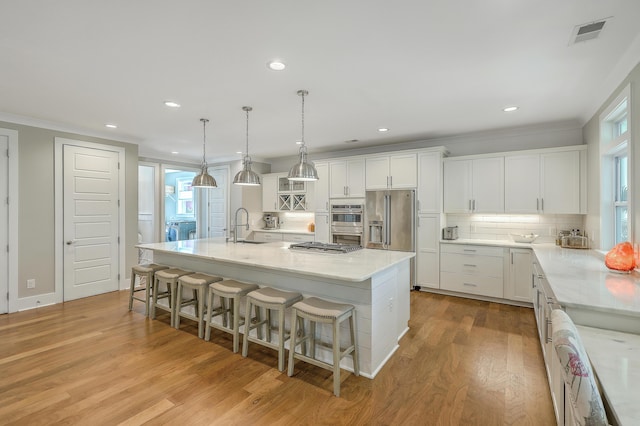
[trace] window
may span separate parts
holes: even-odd
[[[603,113],[600,118],[601,187],[601,212],[600,247],[606,251],[619,242],[631,241],[632,235],[632,224],[629,220],[632,215],[632,206],[629,202],[630,184],[629,173],[631,168],[629,151],[630,141],[630,123],[628,119],[628,109],[630,94],[628,85]]]

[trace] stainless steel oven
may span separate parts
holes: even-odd
[[[338,244],[355,245],[364,246],[363,234],[364,226],[364,200],[333,200],[331,206],[331,242]]]

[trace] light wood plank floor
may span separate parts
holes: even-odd
[[[195,324],[185,320],[180,331],[169,327],[167,314],[153,321],[144,317],[142,303],[136,303],[133,312],[128,311],[128,294],[126,290],[0,317],[0,424],[50,425],[55,424],[109,425],[168,424],[193,425],[223,424],[254,425],[270,424],[475,425],[551,425],[555,422],[532,310],[484,302],[412,291],[410,329],[400,342],[400,348],[373,381],[344,372],[340,399],[333,396],[331,372],[298,361],[294,378],[278,372],[275,352],[252,344],[248,359],[232,353],[231,336],[214,329],[211,343],[198,339]]]

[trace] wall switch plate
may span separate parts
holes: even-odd
[[[27,288],[32,289],[34,289],[36,287],[36,283],[35,279],[28,279],[27,282]]]

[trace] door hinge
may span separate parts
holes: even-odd
[[[9,245],[7,245],[6,250],[8,253],[9,251]]]
[[[119,282],[120,280],[120,275],[118,272],[117,279]]]
[[[9,158],[9,150],[7,147],[6,154],[7,158]]]
[[[118,162],[118,170],[120,170],[120,162]]]
[[[120,207],[120,201],[118,198],[117,203],[118,207]]]
[[[7,292],[6,295],[7,301],[9,301],[9,292]]]
[[[118,235],[117,239],[117,243],[120,244],[120,238]]]

